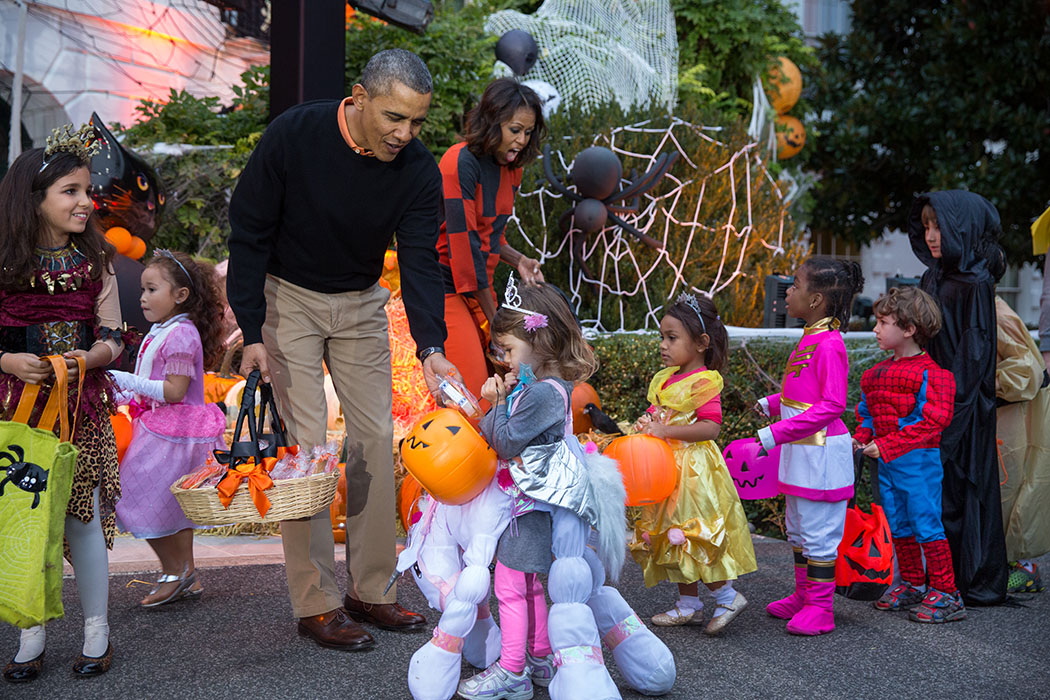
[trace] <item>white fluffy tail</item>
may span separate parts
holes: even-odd
[[[626,493],[621,473],[615,460],[595,453],[585,455],[584,459],[596,504],[598,521],[595,528],[598,532],[598,555],[610,580],[617,582],[625,559],[627,542],[626,531],[627,526],[625,508]]]

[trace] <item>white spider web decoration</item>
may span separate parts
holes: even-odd
[[[669,0],[547,0],[534,14],[526,15],[509,9],[491,14],[483,27],[486,32],[500,35],[512,29],[520,29],[532,35],[540,50],[538,60],[532,69],[521,78],[525,81],[540,80],[552,84],[557,90],[563,102],[590,109],[616,101],[624,110],[658,104],[672,109],[677,100],[678,45],[673,14]]]
[[[585,239],[582,256],[593,275],[589,277],[570,253],[574,236],[584,235],[572,224],[564,236],[556,226],[546,226],[530,235],[515,210],[507,225],[525,240],[525,249],[542,263],[565,255],[569,260],[569,286],[567,294],[587,334],[642,331],[659,327],[663,303],[683,290],[716,296],[762,268],[791,265],[791,259],[805,254],[805,246],[795,238],[787,213],[788,201],[762,160],[762,144],[753,140],[736,149],[711,135],[721,128],[699,126],[671,116],[663,127],[650,120],[613,128],[594,137],[591,145],[605,146],[619,156],[626,172],[636,167],[640,175],[651,167],[661,153],[678,150],[679,160],[663,183],[641,196],[638,212],[619,214],[628,223],[662,243],[664,249],[656,253],[614,224]],[[537,198],[541,221],[545,222],[573,206],[544,179],[537,180],[538,189],[518,192],[521,199]],[[725,156],[718,166],[703,173],[682,143],[684,135],[700,139]],[[753,211],[753,196],[773,196],[779,221],[759,227]],[[697,252],[718,250],[718,263],[712,277],[700,283],[695,265]],[[709,187],[728,187],[731,201],[727,215],[708,210]],[[650,153],[638,153],[625,144],[643,133],[658,136],[658,146]],[[627,307],[636,296],[644,301],[644,324],[628,323]],[[561,180],[573,167],[559,150],[552,150],[553,171]],[[583,317],[584,295],[597,312],[593,317]]]

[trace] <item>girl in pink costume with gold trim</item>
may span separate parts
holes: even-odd
[[[146,539],[160,560],[163,572],[152,591],[140,602],[143,608],[152,608],[183,599],[200,597],[202,590],[193,561],[193,524],[186,518],[169,488],[173,482],[203,464],[212,450],[226,448],[222,438],[225,425],[223,413],[213,404],[204,404],[203,367],[216,361],[222,350],[222,312],[212,270],[193,261],[187,254],[158,249],[142,271],[140,303],[146,319],[154,323],[139,351],[134,373],[115,371],[110,373],[121,392],[122,403],[130,403],[134,420],[133,436],[121,464],[123,496],[116,506],[117,524],[137,538]]]
[[[786,495],[785,525],[795,559],[795,592],[766,606],[770,615],[788,620],[787,631],[795,635],[817,635],[833,631],[834,566],[844,527],[847,501],[853,494],[854,477],[851,438],[840,416],[846,408],[848,361],[839,326],[848,322],[853,297],[864,284],[858,263],[814,256],[803,263],[795,273],[794,283],[787,291],[787,314],[806,322],[803,336],[787,362],[781,392],[761,399],[755,409],[780,421],[759,430],[758,438],[766,450],[782,444],[779,472],[780,491]]]

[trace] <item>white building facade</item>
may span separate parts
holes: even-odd
[[[36,147],[43,144],[51,129],[66,123],[84,124],[95,111],[106,123],[117,122],[130,126],[137,118],[136,107],[143,98],[167,102],[171,89],[185,90],[197,96],[215,95],[228,104],[241,74],[252,65],[269,63],[269,45],[256,39],[238,36],[217,6],[201,0],[0,0],[0,99],[13,103],[12,87],[19,64],[23,65],[21,123]],[[24,41],[20,42],[20,23],[24,22]]]

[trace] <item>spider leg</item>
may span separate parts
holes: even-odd
[[[577,230],[573,234],[573,239],[571,248],[573,257],[577,262],[587,281],[595,278],[584,258],[584,246],[586,234],[581,231]],[[595,287],[594,283],[590,283]]]
[[[633,226],[628,223],[611,212],[607,215],[614,223],[635,237],[649,247],[655,250],[663,250],[662,244],[649,236],[641,232]]]
[[[543,150],[543,167],[545,176],[551,185],[560,193],[575,202],[580,202],[583,198],[565,187],[563,183],[554,175],[552,165],[552,159],[549,144],[545,144]]]
[[[5,458],[10,461],[10,466],[12,466],[20,461],[15,459],[13,455],[5,451],[0,451],[0,459]],[[5,469],[8,467],[0,467]]]
[[[21,462],[24,461],[24,450],[17,444],[7,446],[17,455],[17,461]]]
[[[613,201],[632,198],[654,187],[677,161],[680,154],[676,151],[669,154],[665,153],[658,157],[653,167],[644,174],[639,181],[629,186],[620,192],[610,196],[607,201]]]
[[[559,218],[558,222],[558,226],[562,233],[568,233],[570,229],[570,221],[575,211],[575,207],[572,207],[564,212]]]

